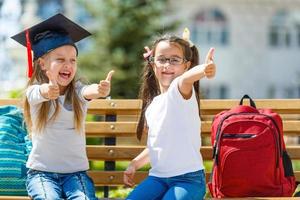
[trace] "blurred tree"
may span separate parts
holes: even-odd
[[[150,45],[153,36],[175,29],[178,23],[175,22],[166,26],[162,23],[164,12],[168,12],[167,6],[167,0],[105,0],[92,2],[82,0],[81,3],[85,7],[96,23],[91,25],[93,30],[93,35],[91,45],[86,53],[81,55],[79,62],[82,71],[92,83],[105,78],[110,69],[114,69],[115,73],[112,78],[112,90],[111,94],[112,98],[137,98],[140,81],[141,70],[144,62],[142,56],[145,45]]]

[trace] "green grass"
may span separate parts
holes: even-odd
[[[133,189],[131,188],[125,188],[121,186],[117,186],[119,187],[110,187],[109,193],[109,197],[112,198],[126,198],[128,195]],[[96,194],[98,198],[102,198],[104,197],[103,188],[104,187],[102,187],[97,190]]]

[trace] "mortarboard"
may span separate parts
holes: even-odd
[[[31,27],[11,37],[13,39],[21,44],[27,48],[28,62],[28,77],[31,77],[33,72],[32,63],[31,49],[33,50],[34,56],[33,60],[35,60],[47,53],[55,49],[64,45],[70,45],[74,46],[77,50],[75,43],[91,35],[89,32],[63,15],[61,14],[57,14]]]

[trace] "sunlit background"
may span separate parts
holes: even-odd
[[[80,51],[79,60],[80,75],[93,82],[105,77],[106,73],[112,68],[116,70],[113,80],[112,98],[137,98],[137,92],[140,84],[138,80],[143,63],[142,57],[143,47],[150,44],[155,36],[170,32],[180,35],[184,27],[188,27],[191,32],[191,38],[200,50],[202,60],[210,46],[216,47],[215,58],[218,69],[216,79],[201,81],[202,94],[204,98],[239,98],[246,93],[255,98],[300,98],[300,0],[187,0],[183,1],[175,0],[80,0],[0,0],[0,97],[9,97],[23,89],[27,79],[26,74],[26,49],[14,41],[10,37],[18,32],[55,14],[61,12],[93,33],[92,37],[79,43]]]
[[[116,71],[112,80],[112,98],[137,98],[140,85],[140,75],[144,62],[142,56],[144,46],[150,46],[155,37],[167,33],[173,33],[180,36],[185,26],[190,29],[192,42],[199,48],[202,62],[209,48],[215,47],[215,61],[217,65],[217,76],[212,80],[200,80],[202,98],[241,98],[244,94],[248,94],[253,98],[300,98],[300,0],[153,0],[0,0],[0,98],[7,97],[19,97],[24,90],[27,80],[26,72],[27,68],[27,56],[26,49],[10,38],[17,33],[58,13],[62,13],[90,31],[93,35],[79,43],[79,72],[78,76],[83,77],[90,82],[97,82],[105,77],[111,68]],[[125,197],[130,190],[120,187],[112,191],[114,197]],[[124,170],[129,162],[117,162],[116,166],[117,170]],[[103,169],[103,162],[93,162],[90,167]],[[103,140],[96,141],[92,139],[87,144],[101,143]],[[101,188],[97,188],[98,196],[103,196]],[[211,163],[205,163],[207,169],[211,168]]]

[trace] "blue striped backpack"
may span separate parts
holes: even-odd
[[[23,119],[22,111],[18,108],[14,106],[0,106],[0,195],[27,195],[25,183],[26,181],[26,174],[27,170],[25,166],[30,149],[30,141],[28,140],[26,128],[24,124]]]

